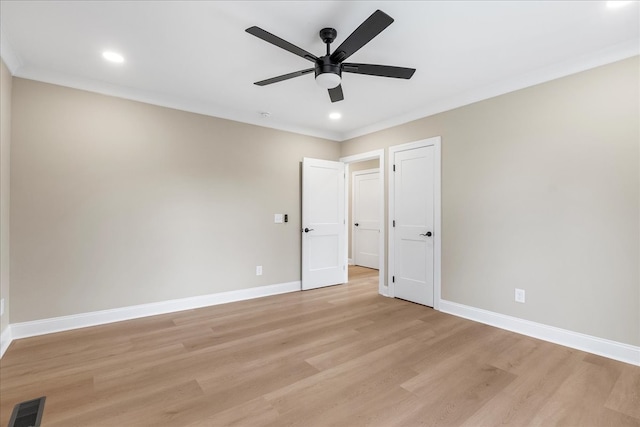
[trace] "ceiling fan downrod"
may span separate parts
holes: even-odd
[[[326,55],[321,57],[316,60],[314,69],[315,73],[316,82],[322,87],[329,89],[337,87],[341,82],[341,67],[340,63],[332,60],[330,53],[330,45],[335,39],[337,35],[337,31],[332,28],[324,28],[319,32],[319,36],[326,45]]]
[[[330,54],[330,45],[335,39],[337,35],[337,31],[335,29],[331,28],[324,28],[320,30],[319,35],[322,40],[326,45],[326,55],[329,56]]]

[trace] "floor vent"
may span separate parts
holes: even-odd
[[[14,408],[9,422],[8,427],[40,427],[43,411],[44,410],[45,396],[39,398],[19,403]]]

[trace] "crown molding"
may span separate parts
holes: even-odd
[[[499,82],[450,97],[438,100],[420,109],[404,115],[394,117],[375,124],[344,133],[339,141],[343,141],[369,134],[457,108],[529,87],[629,58],[640,54],[640,45],[637,39],[630,39],[625,42],[594,52],[582,55],[547,66],[517,77]]]
[[[17,77],[105,95],[188,112],[200,114],[257,126],[335,141],[339,141],[341,136],[339,133],[302,127],[280,122],[271,118],[266,122],[263,117],[259,117],[253,112],[246,112],[230,109],[226,107],[199,100],[183,98],[177,96],[117,85],[93,79],[75,76],[31,66],[21,66],[13,76]]]
[[[0,56],[9,70],[12,75],[15,75],[18,70],[20,69],[23,64],[21,60],[12,47],[8,37],[0,25]]]
[[[240,111],[202,101],[111,84],[96,80],[74,76],[24,65],[20,59],[14,52],[6,36],[2,32],[2,58],[13,75],[19,77],[97,93],[145,103],[210,116],[257,126],[340,142],[387,129],[477,102],[553,80],[639,55],[640,47],[637,40],[633,39],[592,53],[579,56],[544,67],[532,72],[443,99],[437,100],[415,111],[343,133],[294,125],[269,118],[268,122],[252,113]]]

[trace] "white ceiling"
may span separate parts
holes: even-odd
[[[605,1],[458,1],[250,1],[1,1],[1,55],[14,75],[225,118],[337,140],[343,140],[638,54],[640,50],[640,14],[638,2],[616,9],[608,8]],[[324,26],[338,29],[334,49],[377,8],[394,18],[395,22],[347,61],[417,68],[411,81],[344,73],[343,77],[344,101],[332,104],[326,91],[316,85],[311,74],[260,88],[252,82],[311,67],[309,62],[243,31],[254,24],[320,57],[326,50],[317,33]],[[127,59],[121,65],[106,63],[100,54],[107,49],[118,51]],[[343,117],[339,122],[328,119],[329,112],[340,111]],[[260,112],[270,112],[269,118],[263,118]]]

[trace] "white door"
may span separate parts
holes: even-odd
[[[316,159],[303,158],[302,183],[302,289],[307,290],[346,282],[346,247],[345,200],[345,169],[343,163]]]
[[[394,211],[392,219],[396,222],[393,230],[394,256],[393,274],[394,284],[394,296],[428,306],[434,306],[434,169],[435,149],[432,145],[395,152],[392,160],[395,168],[393,179],[393,199]]]
[[[353,263],[357,265],[375,269],[379,269],[379,236],[380,230],[379,205],[380,201],[379,182],[379,174],[378,170],[361,171],[354,172],[352,181],[353,193],[352,216],[353,224],[353,245],[352,249],[353,255]]]

